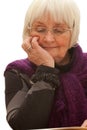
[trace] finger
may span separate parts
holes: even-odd
[[[29,52],[30,53],[32,49],[32,46],[30,46],[27,48],[27,52]]]
[[[37,48],[39,44],[38,41],[39,37],[33,37],[31,43],[32,48]]]
[[[31,42],[32,37],[29,37],[25,39],[22,44],[22,47],[26,52],[28,48],[29,49],[31,46],[30,42]]]

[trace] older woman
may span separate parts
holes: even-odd
[[[7,66],[4,74],[5,76],[6,92],[5,90],[6,100],[7,116],[7,120],[10,126],[15,130],[39,129],[44,128],[63,127],[78,126],[82,126],[86,127],[87,123],[86,118],[87,120],[87,54],[83,52],[81,48],[78,44],[78,40],[80,21],[80,15],[79,10],[76,4],[71,0],[34,0],[26,13],[23,34],[23,42],[22,47],[29,57],[25,58],[27,59],[17,60],[11,63]]]

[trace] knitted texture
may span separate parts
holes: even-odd
[[[42,65],[38,67],[38,70],[37,68],[35,75],[34,73],[31,79],[34,83],[38,81],[42,81],[42,80],[50,84],[53,88],[57,88],[59,85],[59,75],[58,77],[59,73],[59,70],[58,69],[45,66]]]
[[[36,68],[35,64],[31,63],[28,59],[27,57],[26,59],[22,59],[14,61],[13,62],[8,64],[5,70],[5,71],[9,70],[14,69],[18,70],[19,72],[27,74],[30,78],[35,71],[37,67]],[[4,73],[5,73],[5,72],[4,71]]]
[[[87,54],[82,52],[82,51],[79,45],[78,46],[74,48],[72,59],[72,63],[68,71],[64,73],[60,73],[60,86],[58,90],[56,90],[54,99],[54,103],[52,109],[52,111],[49,118],[49,127],[57,127],[74,126],[80,126],[87,117]],[[16,69],[22,72],[27,74],[30,77],[35,73],[36,67],[35,65],[28,61],[28,59],[22,59],[24,60],[19,60],[9,64],[6,69],[5,71],[7,70]]]
[[[52,110],[52,111],[49,122],[49,127],[58,127],[76,126],[80,126],[87,117],[87,53],[83,53],[80,47],[78,45],[74,50],[72,60],[73,61],[70,70],[65,73],[61,74],[61,83],[60,90],[56,91],[54,104]]]

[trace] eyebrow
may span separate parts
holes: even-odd
[[[37,22],[32,25],[38,26],[42,26],[40,25],[46,26],[43,22],[39,21],[35,21]],[[67,25],[59,23],[55,23],[54,26],[63,27],[67,27]]]
[[[32,25],[44,25],[45,27],[45,24],[39,21],[38,21]]]
[[[56,23],[55,26],[62,27],[67,27],[67,25],[66,24]]]

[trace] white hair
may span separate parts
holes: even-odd
[[[35,19],[40,18],[45,14],[43,13],[47,13],[49,12],[53,19],[57,21],[55,22],[61,23],[65,22],[72,30],[72,34],[71,39],[70,47],[75,46],[77,44],[80,28],[80,12],[78,7],[74,1],[72,0],[33,0],[32,4],[29,7],[26,13],[24,25],[23,34],[23,38],[27,35],[29,35],[28,28],[29,24],[31,26],[35,20]]]

